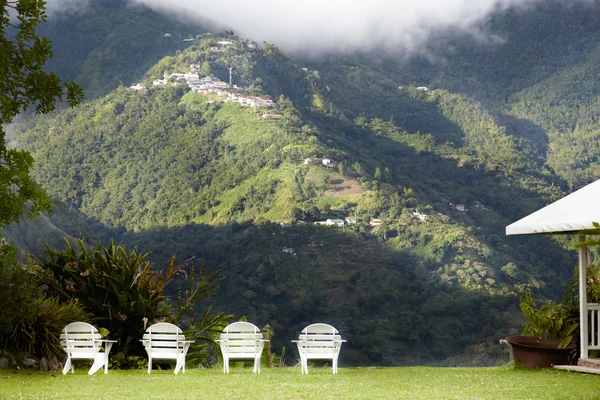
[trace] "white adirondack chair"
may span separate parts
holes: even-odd
[[[178,374],[181,369],[185,374],[185,358],[190,346],[194,341],[186,341],[181,329],[175,325],[170,323],[157,323],[147,328],[141,340],[147,352],[149,360],[148,363],[148,373],[151,372],[153,360],[173,360],[177,363],[173,374]]]
[[[297,345],[301,361],[302,374],[308,374],[308,360],[312,359],[325,360],[332,360],[332,370],[335,375],[338,371],[338,359],[340,352],[342,343],[347,341],[342,339],[337,329],[330,325],[321,323],[317,323],[308,326],[302,330],[298,340],[293,340]]]
[[[235,322],[226,327],[218,340],[223,357],[224,369],[224,373],[230,373],[229,360],[242,360],[247,359],[254,360],[254,364],[253,373],[260,373],[260,361],[265,342],[269,342],[263,336],[259,328],[252,324],[247,322]]]
[[[84,359],[93,360],[93,364],[88,373],[90,376],[104,366],[104,373],[108,373],[108,356],[113,343],[117,341],[103,339],[98,331],[93,325],[83,322],[74,322],[67,325],[63,330],[60,336],[61,344],[67,354],[67,358],[62,373],[66,374],[70,369],[73,374],[74,370],[73,360],[78,359]],[[103,346],[105,351],[101,351]]]

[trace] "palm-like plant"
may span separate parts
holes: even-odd
[[[78,251],[67,242],[65,251],[57,251],[47,248],[45,255],[37,261],[33,261],[34,269],[41,283],[47,285],[46,294],[50,296],[57,296],[62,302],[75,301],[82,305],[84,309],[92,315],[92,322],[98,326],[108,329],[112,338],[119,340],[117,352],[121,352],[127,355],[144,355],[143,348],[139,341],[148,322],[168,321],[178,323],[186,318],[193,322],[189,314],[193,312],[198,301],[210,298],[214,293],[221,278],[215,272],[204,274],[202,267],[197,269],[187,264],[176,265],[174,256],[165,271],[156,271],[147,259],[148,254],[140,255],[135,249],[127,253],[124,246],[112,242],[106,248],[99,244],[93,249],[88,250],[80,239]],[[219,314],[213,314],[209,308],[203,315],[199,325],[207,332],[214,326],[219,326],[226,317]],[[185,290],[179,290],[179,295],[173,309],[165,292],[168,287],[176,282],[187,283]]]

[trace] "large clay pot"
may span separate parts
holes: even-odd
[[[513,351],[513,357],[515,365],[531,369],[540,368],[550,368],[555,365],[566,365],[570,363],[570,359],[576,348],[575,344],[572,344],[563,349],[559,349],[560,340],[554,339],[547,339],[530,336],[512,336],[506,338],[506,341],[511,344]]]

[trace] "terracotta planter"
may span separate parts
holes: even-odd
[[[570,364],[571,355],[575,352],[576,345],[572,344],[563,349],[559,349],[560,340],[554,339],[547,339],[530,336],[512,336],[506,338],[506,341],[511,344],[513,351],[513,357],[515,365],[531,369],[540,368],[550,368],[555,365],[565,365]]]

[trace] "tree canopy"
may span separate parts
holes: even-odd
[[[44,64],[52,55],[52,47],[49,39],[36,35],[36,27],[39,22],[46,21],[45,2],[41,0],[20,0],[16,1],[0,0],[0,171],[0,228],[19,220],[26,209],[30,218],[50,209],[52,202],[39,185],[30,178],[30,171],[34,160],[27,151],[10,149],[6,145],[3,125],[12,122],[15,116],[33,106],[37,113],[47,113],[55,109],[59,100],[65,98],[68,104],[73,106],[81,102],[83,95],[83,89],[73,82],[63,83],[55,73],[43,71]]]

